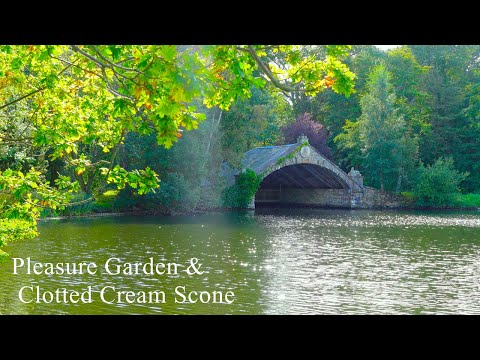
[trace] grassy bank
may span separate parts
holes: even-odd
[[[468,194],[460,194],[455,197],[453,205],[455,206],[462,207],[473,207],[480,208],[480,194],[475,194],[472,193]]]
[[[429,203],[425,203],[425,201],[421,201],[411,192],[402,192],[401,194],[402,198],[402,202],[401,200],[402,207],[412,209],[480,209],[480,194],[471,193],[467,194],[456,194],[452,196],[448,202],[445,202],[441,205],[436,205]]]
[[[108,190],[101,195],[96,197],[95,201],[87,201],[82,203],[82,201],[89,199],[91,196],[84,194],[77,194],[72,201],[72,203],[79,203],[79,204],[66,207],[64,210],[59,210],[45,209],[41,214],[41,218],[63,217],[88,215],[92,214],[113,213],[117,213],[122,211],[121,206],[118,205],[116,201],[119,190]]]

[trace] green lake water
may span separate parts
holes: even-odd
[[[17,242],[4,248],[12,257],[0,263],[0,314],[453,314],[480,314],[480,212],[398,212],[296,209],[292,210],[266,210],[171,217],[112,216],[41,221],[40,236],[35,240]],[[186,265],[192,257],[198,258],[204,273],[190,276],[182,271],[174,275],[159,274],[111,275],[103,271],[104,262],[113,257],[122,263],[147,262],[152,256],[156,262],[174,262]],[[32,263],[64,263],[95,262],[100,268],[95,275],[27,274],[24,268],[19,269],[19,274],[13,274],[13,258],[29,258]],[[48,292],[63,288],[83,292],[90,286],[94,294],[92,303],[35,303],[33,295],[26,296],[31,303],[22,303],[17,295],[23,286],[32,286]],[[110,298],[118,291],[146,292],[162,290],[166,295],[165,303],[131,303],[120,301],[108,304],[99,300],[99,293],[106,285],[112,290]],[[184,287],[185,291],[234,292],[234,303],[176,303],[175,288]]]

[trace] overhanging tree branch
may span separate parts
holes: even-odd
[[[85,57],[89,59],[98,65],[102,68],[104,68],[107,66],[95,57],[89,54],[81,49],[76,45],[71,45],[71,48],[75,51],[79,53]]]
[[[139,70],[134,68],[130,68],[124,67],[112,62],[101,53],[99,49],[95,46],[92,46],[92,47],[96,53],[100,56],[101,59],[107,63],[110,67],[114,67],[125,71],[137,72],[141,72]]]
[[[281,83],[270,70],[268,66],[262,61],[251,44],[247,46],[248,51],[262,71],[270,80],[275,86],[282,90],[289,92],[293,91],[297,91],[298,90],[294,88],[285,84]]]
[[[106,59],[94,46],[94,50],[100,55],[102,59],[109,63],[104,63],[97,58],[89,54],[81,49],[76,45],[71,45],[72,49],[92,61],[99,66],[103,76],[99,76],[104,79],[108,90],[114,95],[128,99],[135,102],[135,99],[129,95],[123,94],[114,89],[108,79],[105,69],[108,68],[112,70],[117,80],[119,80],[117,75],[119,75],[127,79],[127,80],[136,82],[122,74],[119,73],[114,70],[114,66],[119,68],[124,69],[131,71],[137,71],[134,69],[124,68],[115,64]]]
[[[297,87],[290,86],[286,84],[281,82],[272,72],[269,68],[267,64],[262,61],[255,50],[252,45],[247,45],[247,49],[243,48],[237,47],[239,50],[248,52],[253,58],[259,67],[262,72],[266,75],[273,85],[285,92],[316,92],[322,89],[322,87],[311,89],[304,89]]]
[[[39,92],[44,90],[47,87],[42,87],[24,95],[5,104],[0,106],[0,110],[16,103]]]
[[[0,106],[0,110],[4,108],[14,104],[24,99],[33,95],[46,89],[47,87],[45,86],[43,87],[42,87],[24,95],[5,104]],[[69,64],[56,75],[59,76],[74,64]]]

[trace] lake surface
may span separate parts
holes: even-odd
[[[0,263],[0,314],[7,314],[447,314],[451,313],[480,314],[480,212],[394,212],[309,209],[267,210],[171,217],[133,217],[127,216],[66,219],[41,222],[39,239],[15,243],[5,248],[12,258]],[[175,262],[186,265],[193,256],[202,264],[203,275],[180,272],[176,275],[111,275],[102,270],[104,263],[113,256],[120,262],[147,262],[152,256],[156,262]],[[50,263],[95,262],[100,267],[96,275],[28,275],[25,268],[19,269],[19,274],[13,275],[13,258],[31,258],[32,262]],[[94,302],[71,304],[22,303],[17,296],[22,286],[39,286],[42,292],[65,288],[82,292],[91,286],[94,296]],[[109,304],[100,301],[99,292],[107,286],[116,291],[165,291],[166,303],[136,303],[116,302]],[[184,285],[185,291],[234,292],[234,303],[175,303],[175,288]]]

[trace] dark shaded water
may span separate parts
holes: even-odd
[[[480,313],[480,212],[459,212],[439,213],[359,211],[298,209],[216,214],[179,217],[108,217],[45,221],[40,224],[41,236],[35,240],[16,243],[5,249],[12,257],[31,258],[32,262],[59,263],[88,261],[97,263],[101,270],[94,275],[27,275],[23,267],[18,275],[13,274],[13,260],[0,263],[0,314],[123,314],[157,313],[162,314],[411,314]],[[157,261],[185,263],[192,257],[199,257],[204,275],[189,276],[182,272],[175,275],[110,275],[102,271],[104,262],[112,256],[127,262],[146,262],[151,256]],[[23,304],[18,297],[18,290],[24,286],[39,286],[44,291],[66,288],[84,292],[91,285],[95,302],[88,304]],[[135,292],[161,290],[166,293],[166,303],[147,304],[103,303],[97,295],[106,286],[115,287],[116,291],[131,290]],[[234,291],[234,304],[175,303],[176,286],[185,286],[186,291]]]

